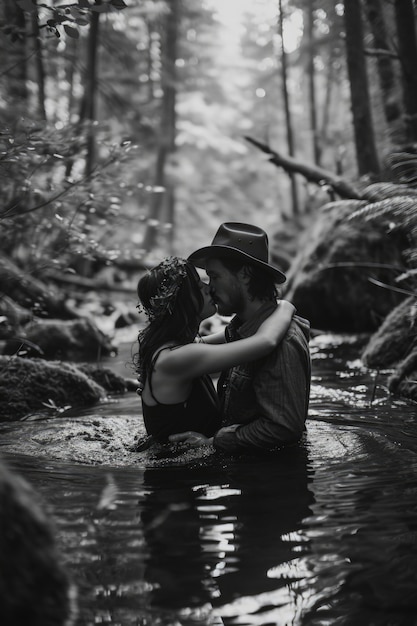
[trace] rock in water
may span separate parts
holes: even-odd
[[[57,547],[52,524],[39,502],[39,497],[26,481],[0,463],[0,625],[5,626],[71,626],[75,618],[74,603],[74,592]]]

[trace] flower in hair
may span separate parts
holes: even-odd
[[[186,269],[187,262],[177,257],[168,257],[161,262],[158,266],[151,271],[161,270],[163,278],[158,286],[156,294],[150,298],[149,307],[142,307],[149,320],[151,322],[161,318],[167,313],[172,314],[178,292],[187,274]]]

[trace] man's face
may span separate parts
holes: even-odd
[[[239,273],[235,274],[225,267],[221,261],[217,259],[211,259],[206,262],[206,272],[210,280],[209,284],[212,298],[216,305],[219,314],[227,316],[243,311],[247,296],[244,283]]]

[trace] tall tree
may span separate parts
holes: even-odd
[[[282,0],[279,0],[279,30],[281,37],[281,56],[282,78],[282,85],[285,113],[287,136],[288,151],[290,156],[294,156],[294,141],[289,97],[288,86],[288,71],[287,54],[285,48],[285,24],[283,4]],[[292,203],[294,216],[299,213],[299,209],[297,183],[294,173],[290,173]]]
[[[37,71],[36,74],[38,91],[37,94],[39,115],[41,119],[46,120],[45,97],[45,80],[46,80],[43,56],[43,48],[40,34],[38,12],[37,2],[35,0],[34,4],[35,8],[32,14],[32,26],[34,42],[35,56],[35,63]]]
[[[67,108],[68,112],[68,116],[71,120],[75,105],[74,82],[76,74],[76,66],[79,46],[76,39],[68,37],[65,43],[65,50],[66,54],[65,61],[65,76],[68,87],[67,92],[67,99],[68,103]]]
[[[26,22],[24,13],[14,0],[5,0],[1,9],[3,13],[4,25],[3,32],[8,34],[5,38],[3,33],[1,46],[3,51],[4,74],[7,82],[6,91],[9,100],[12,104],[15,115],[17,110],[24,108],[24,114],[26,114],[26,110],[28,98],[27,79],[27,62],[28,58],[27,51]]]
[[[379,172],[379,168],[372,121],[365,53],[364,54],[362,17],[360,0],[345,0],[344,9],[346,36],[346,44],[347,62],[350,85],[355,142],[358,170],[360,175]]]
[[[400,57],[404,104],[405,109],[407,134],[410,141],[417,141],[417,74],[416,70],[417,64],[417,46],[414,7],[413,0],[394,0],[399,52]]]
[[[385,17],[384,7],[381,0],[364,0],[364,5],[371,30],[374,48],[373,52],[376,56],[379,80],[382,93],[382,99],[386,121],[390,125],[399,120],[401,116],[401,108],[397,99],[395,71],[393,65],[393,52],[390,48],[386,22]]]
[[[96,11],[92,13],[91,20],[88,43],[86,80],[87,84],[85,90],[85,118],[89,123],[89,127],[87,135],[86,175],[91,174],[95,158],[95,136],[93,123],[95,119],[96,111],[97,83],[98,68],[97,67],[97,53],[99,42],[99,28],[100,12]],[[95,0],[96,7],[100,7],[102,0]]]
[[[144,249],[149,251],[155,246],[158,230],[165,204],[168,219],[172,226],[174,219],[174,197],[173,190],[167,187],[165,170],[168,157],[175,151],[176,127],[177,74],[176,69],[178,31],[180,19],[179,10],[180,0],[169,0],[169,11],[164,18],[164,38],[162,50],[162,62],[161,85],[163,91],[157,154],[155,167],[154,192],[151,197],[150,213],[143,244]]]
[[[312,134],[314,161],[316,165],[320,165],[321,153],[319,138],[318,134],[317,119],[316,91],[315,78],[315,46],[314,23],[314,14],[315,4],[314,0],[310,0],[307,4],[307,33],[309,53],[308,70],[309,98],[310,125]]]

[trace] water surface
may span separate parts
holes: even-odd
[[[77,626],[111,624],[115,626],[221,624],[280,625],[417,625],[417,404],[391,397],[384,385],[386,374],[365,370],[359,361],[360,345],[347,337],[321,336],[312,341],[313,377],[310,417],[304,444],[269,458],[223,458],[209,448],[191,452],[133,453],[128,449],[136,432],[144,432],[139,413],[139,399],[134,393],[114,398],[84,412],[62,411],[59,416],[1,425],[2,455],[38,489],[53,511],[63,556],[79,588],[80,610]],[[124,370],[127,350],[111,363],[114,370]]]

